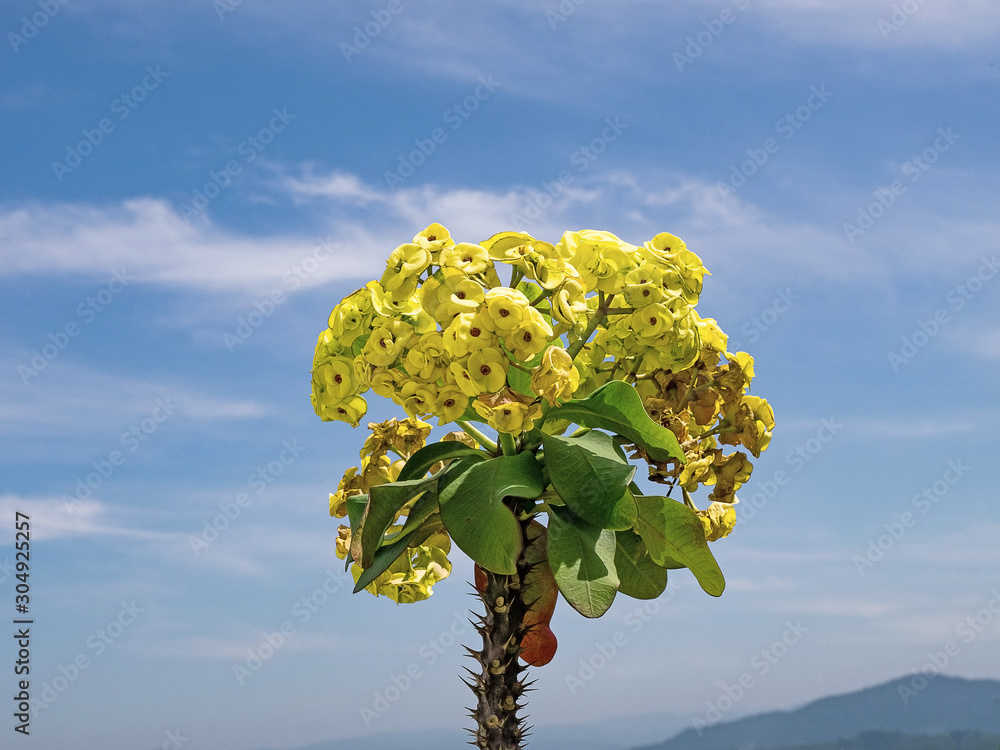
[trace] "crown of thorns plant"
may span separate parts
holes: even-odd
[[[748,353],[727,351],[727,337],[713,319],[696,311],[706,270],[700,258],[674,235],[662,232],[638,247],[600,230],[567,231],[555,245],[518,232],[501,232],[480,243],[455,242],[443,225],[433,224],[391,252],[383,277],[348,295],[334,309],[316,345],[312,375],[312,403],[319,417],[358,426],[367,411],[366,392],[393,400],[407,417],[370,424],[359,466],[349,468],[329,502],[331,515],[350,518],[337,534],[336,553],[350,565],[357,587],[402,603],[427,599],[434,584],[450,575],[452,541],[475,562],[475,581],[487,611],[479,623],[485,649],[472,652],[483,666],[470,685],[478,696],[476,742],[482,748],[520,747],[520,661],[540,666],[552,659],[557,643],[548,626],[559,593],[585,617],[602,616],[618,593],[648,600],[664,591],[669,569],[688,567],[708,594],[721,595],[725,581],[706,543],[727,536],[734,529],[736,493],[753,471],[747,452],[757,458],[769,443],[775,419],[767,401],[749,394],[755,363]],[[636,460],[646,464],[650,481],[667,486],[663,495],[645,495],[634,479]],[[459,428],[428,444],[433,427],[425,418]],[[711,488],[706,509],[696,508],[694,495],[701,486]]]

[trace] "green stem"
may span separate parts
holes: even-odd
[[[522,364],[516,361],[510,357],[508,357],[510,366],[511,366],[524,372],[531,374],[534,368],[529,367]]]
[[[516,289],[517,284],[524,278],[524,274],[519,269],[512,265],[511,280],[509,286],[512,289]]]
[[[546,299],[551,296],[554,290],[545,290],[542,294],[530,303],[530,306],[535,307],[540,303]]]
[[[499,442],[504,456],[511,456],[516,455],[517,449],[515,439],[513,435],[508,433],[500,432],[499,435]]]
[[[695,505],[692,498],[690,494],[686,489],[682,489],[685,504],[693,510],[697,511],[698,509]]]
[[[489,438],[470,423],[470,422],[463,420],[455,420],[457,424],[478,443],[492,453],[496,454],[498,449],[497,443]]]
[[[567,351],[571,358],[575,360],[576,357],[582,349],[598,326],[606,317],[606,313],[610,306],[615,295],[612,294],[602,299],[597,309],[588,321],[587,326],[577,341],[573,343]]]
[[[642,363],[642,356],[637,356],[635,364],[633,368],[632,367],[628,374],[624,379],[624,382],[631,384],[635,382],[637,375]]]

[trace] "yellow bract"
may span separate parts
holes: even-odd
[[[580,374],[569,354],[562,348],[558,346],[551,346],[543,352],[541,364],[532,371],[531,382],[531,389],[540,396],[544,398],[553,406],[560,400],[564,401],[570,399],[579,385]]]
[[[705,511],[698,511],[697,513],[704,528],[707,541],[711,542],[728,536],[735,526],[737,520],[735,510],[732,505],[717,502],[713,502]]]

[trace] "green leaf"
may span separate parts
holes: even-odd
[[[616,452],[615,438],[603,432],[589,431],[578,437],[565,438],[553,435],[542,435],[542,441],[545,451],[545,463],[552,484],[567,506],[582,519],[601,528],[617,530],[631,529],[637,517],[635,500],[628,488],[636,469]]]
[[[346,502],[349,524],[353,533],[358,531],[368,500],[368,495],[355,495],[347,498]]]
[[[507,379],[511,389],[518,393],[534,398],[537,396],[532,390],[530,386],[531,380],[531,374],[522,370],[512,366],[508,372]]]
[[[712,596],[721,596],[725,587],[725,580],[716,560],[709,549],[702,524],[697,515],[684,504],[666,497],[645,496],[636,498],[638,506],[638,519],[635,527],[649,551],[652,561],[661,565],[674,561],[690,569],[703,589]]]
[[[425,446],[410,456],[397,478],[397,482],[423,478],[432,465],[438,462],[463,457],[480,456],[482,461],[489,458],[488,454],[477,450],[457,441],[436,442]]]
[[[355,586],[352,593],[357,593],[362,590],[383,573],[402,555],[407,553],[408,547],[415,546],[434,532],[419,526],[390,544],[386,545],[380,548],[375,552],[371,566],[364,569]]]
[[[615,566],[620,579],[619,591],[628,596],[639,599],[654,599],[661,595],[666,588],[668,576],[668,569],[654,563],[641,537],[631,530],[616,531],[617,546],[615,556]]]
[[[407,513],[406,520],[401,528],[391,536],[387,536],[382,540],[382,545],[393,543],[419,526],[438,510],[437,494],[428,492],[423,494],[413,505]]]
[[[364,346],[372,335],[369,333],[358,337],[354,341],[352,345],[352,353],[354,357],[359,356]]]
[[[619,585],[619,579],[614,560],[616,547],[615,532],[594,526],[568,512],[551,508],[549,516],[547,550],[550,567],[560,591],[573,608],[586,617],[595,618],[604,614],[613,602]]]
[[[440,472],[430,477],[404,481],[395,481],[371,487],[367,504],[357,532],[352,532],[351,554],[363,568],[368,569],[373,563],[375,553],[382,544],[385,532],[395,519],[396,515],[405,504],[421,493],[432,493],[436,495],[437,484],[441,476]]]
[[[516,573],[516,561],[522,550],[522,534],[520,524],[512,511],[504,502],[504,497],[535,498],[543,491],[541,470],[533,454],[524,452],[512,456],[501,456],[460,468],[460,472],[446,486],[442,486],[438,497],[442,520],[453,541],[480,566],[495,573],[510,575]]]
[[[548,412],[546,419],[567,420],[586,427],[604,429],[622,436],[644,449],[654,461],[664,461],[674,459],[684,462],[684,455],[673,432],[652,421],[646,412],[640,396],[633,386],[617,380],[608,382],[583,399],[572,400]]]
[[[521,292],[531,301],[533,301],[539,297],[543,291],[538,285],[522,279],[517,285],[516,289]]]

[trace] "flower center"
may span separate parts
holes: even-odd
[[[481,366],[480,371],[482,375],[487,376],[491,373],[491,369],[487,364],[486,366],[485,364]]]

